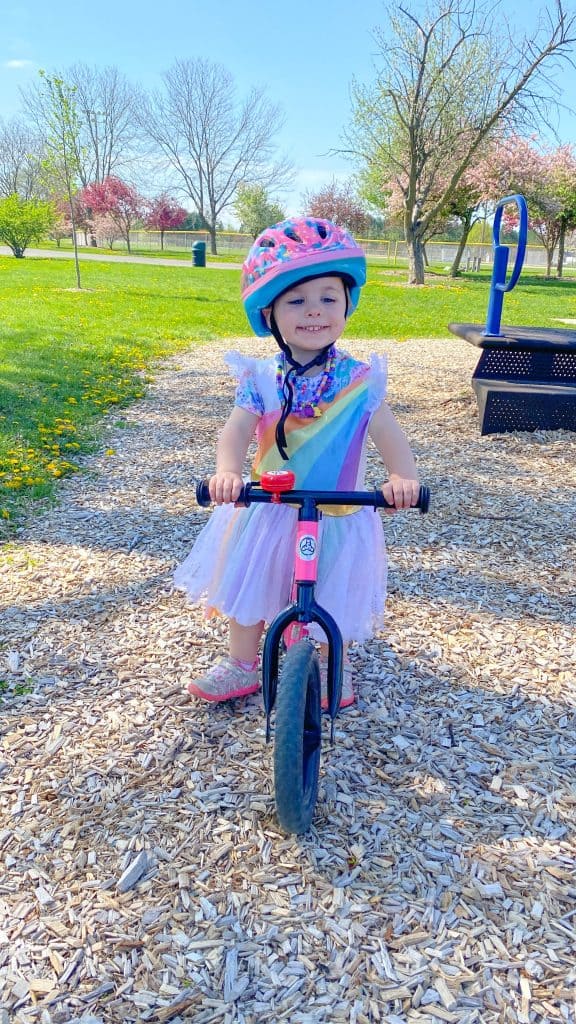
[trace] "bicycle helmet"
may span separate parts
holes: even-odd
[[[284,291],[305,280],[326,275],[337,275],[342,277],[349,289],[348,317],[357,306],[361,288],[366,283],[366,261],[363,251],[346,230],[327,220],[307,217],[285,220],[266,229],[254,242],[242,267],[241,293],[247,316],[255,333],[260,336],[267,336],[271,331],[262,314]]]

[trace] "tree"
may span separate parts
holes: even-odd
[[[537,142],[535,138],[526,138],[513,134],[500,142],[490,169],[486,171],[483,182],[484,196],[495,201],[507,192],[519,192],[526,198],[529,212],[529,225],[545,249],[547,257],[547,276],[551,276],[555,250],[559,249],[557,267],[558,276],[562,275],[565,235],[576,226],[576,157],[571,146],[567,145],[560,146],[555,149]],[[504,225],[515,226],[514,215],[507,211],[507,215],[503,220]]]
[[[128,252],[130,252],[130,232],[135,223],[145,215],[145,204],[144,200],[135,189],[114,176],[110,176],[101,183],[94,183],[84,188],[81,194],[82,202],[96,215],[106,215],[112,218],[116,224],[120,235],[126,241]]]
[[[560,59],[571,60],[575,18],[564,13],[561,0],[545,11],[545,20],[534,34],[516,39],[497,5],[488,0],[440,0],[440,5],[421,18],[404,7],[388,6],[388,28],[375,31],[381,68],[373,87],[353,86],[353,122],[344,138],[374,190],[375,182],[384,197],[393,182],[402,194],[405,236],[409,251],[409,281],[416,284],[424,283],[424,241],[448,204],[455,190],[485,140],[499,128],[535,124],[546,114],[554,93],[546,72]],[[448,167],[449,171],[442,188],[440,182]]]
[[[564,145],[557,148],[553,154],[549,164],[550,186],[558,206],[558,211],[556,215],[559,226],[557,270],[557,277],[562,278],[565,249],[566,234],[576,228],[576,158],[573,147],[569,145]]]
[[[108,248],[113,249],[114,242],[122,235],[117,223],[111,215],[106,213],[100,213],[93,216],[92,227],[93,232],[98,244],[106,244]]]
[[[146,227],[160,232],[161,249],[164,250],[164,234],[166,230],[176,230],[182,227],[188,215],[187,211],[173,199],[164,193],[151,201],[145,220]]]
[[[45,155],[43,162],[43,174],[51,189],[58,193],[64,192],[68,201],[73,240],[77,287],[81,288],[80,268],[78,254],[74,204],[78,176],[79,122],[74,100],[74,89],[61,79],[47,75],[45,71],[40,71],[44,89],[45,129],[44,139]]]
[[[164,91],[153,95],[143,102],[139,118],[142,131],[154,144],[175,176],[183,193],[191,199],[210,237],[212,253],[216,253],[216,229],[219,216],[232,203],[239,184],[249,182],[282,189],[293,175],[288,163],[272,165],[273,139],[282,124],[279,108],[267,100],[261,89],[253,89],[241,104],[236,102],[233,78],[223,66],[203,59],[177,61],[164,75]]]
[[[304,201],[306,213],[311,216],[329,220],[360,236],[364,236],[367,232],[370,219],[361,201],[356,194],[351,181],[339,185],[334,178],[330,183],[325,185],[318,192],[307,192],[304,196]]]
[[[92,182],[100,182],[127,166],[133,160],[137,134],[136,113],[138,102],[138,93],[115,67],[93,68],[78,62],[55,77],[67,82],[73,92],[78,119],[78,131],[74,141],[75,157],[80,185],[85,186]],[[26,111],[40,137],[44,137],[51,114],[45,91],[34,85],[21,92]]]
[[[32,131],[18,119],[5,123],[0,120],[0,196],[7,197],[15,193],[27,200],[37,193],[41,162],[41,146]]]
[[[55,219],[55,213],[50,203],[32,199],[26,200],[14,194],[6,198],[0,199],[0,241],[9,246],[16,258],[23,258],[25,250],[31,242],[38,242],[48,233]]]
[[[233,208],[240,223],[240,230],[249,234],[255,239],[266,227],[285,219],[285,214],[281,206],[269,198],[266,188],[262,185],[239,184]]]
[[[473,226],[486,215],[491,182],[494,174],[494,167],[499,167],[499,142],[495,139],[484,141],[473,163],[467,167],[449,200],[447,208],[448,216],[458,218],[460,226],[460,235],[458,247],[450,271],[450,276],[455,277],[459,274],[462,257]],[[497,201],[504,193],[491,197]]]
[[[201,231],[203,227],[203,220],[197,212],[188,212],[181,226],[182,230],[189,231]]]

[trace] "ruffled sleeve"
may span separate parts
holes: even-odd
[[[259,361],[251,357],[247,357],[236,351],[230,351],[225,354],[225,361],[230,374],[237,382],[235,398],[235,405],[261,417],[264,412],[264,401],[258,383],[258,377]]]
[[[387,360],[385,355],[373,352],[370,358],[370,368],[368,394],[368,411],[373,412],[379,407],[386,396],[387,390]]]

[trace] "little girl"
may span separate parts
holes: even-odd
[[[238,381],[234,407],[218,439],[215,474],[209,480],[210,497],[218,505],[174,579],[195,601],[205,596],[208,614],[221,613],[229,618],[229,653],[186,688],[191,695],[214,702],[253,694],[259,687],[257,652],[264,627],[289,601],[298,510],[286,505],[253,504],[247,508],[233,506],[243,483],[242,473],[249,445],[255,433],[258,446],[251,477],[257,480],[263,472],[286,467],[296,473],[296,489],[351,490],[364,488],[366,440],[370,436],[388,469],[388,482],[381,487],[385,498],[398,510],[417,504],[419,486],[415,462],[405,436],[385,401],[386,375],[384,359],[374,355],[369,366],[335,347],[366,280],[366,263],[363,251],[346,231],[324,219],[289,219],[264,231],[254,243],[242,268],[242,298],[250,324],[258,336],[272,334],[281,351],[265,359],[247,358],[233,352],[226,355],[229,368]],[[381,518],[367,507],[326,508],[321,523],[317,601],[335,617],[345,642],[367,640],[382,616],[385,596],[386,560]],[[351,667],[345,662],[341,707],[354,703]],[[326,665],[323,669],[323,702],[326,706]]]

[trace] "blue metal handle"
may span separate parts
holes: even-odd
[[[517,194],[503,198],[497,205],[493,225],[493,240],[494,256],[493,269],[486,325],[483,335],[501,336],[500,327],[504,294],[514,288],[519,278],[524,261],[528,230],[528,212],[525,198],[521,195]],[[506,282],[506,274],[509,251],[508,246],[500,244],[500,228],[504,206],[514,202],[518,208],[520,219],[518,233],[518,240],[515,263],[510,279]]]

